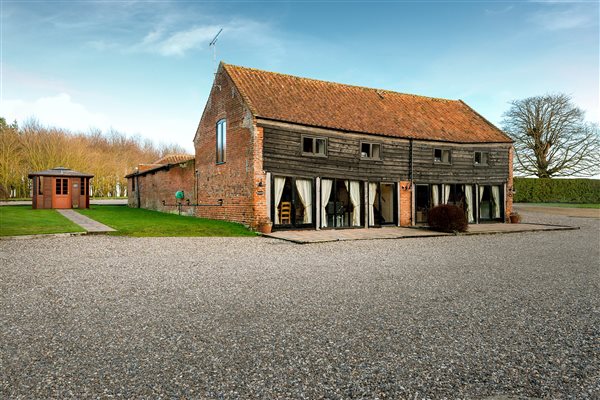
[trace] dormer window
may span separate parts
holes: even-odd
[[[450,164],[451,162],[451,151],[452,150],[435,148],[434,151],[434,163],[446,164]]]
[[[377,160],[381,159],[381,144],[363,142],[362,144],[361,142],[361,158],[366,159],[373,159]]]
[[[327,157],[327,142],[326,138],[317,137],[303,136],[302,139],[302,154],[310,156],[316,156]]]

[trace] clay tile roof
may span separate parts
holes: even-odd
[[[192,160],[196,157],[194,155],[184,154],[170,154],[166,155],[151,164],[176,164]]]
[[[511,143],[511,139],[461,100],[448,100],[329,82],[264,71],[222,63],[221,65],[230,76],[251,110],[256,117],[305,125],[372,134],[408,138],[466,143],[500,142]]]
[[[172,165],[181,163],[196,159],[194,155],[184,154],[168,154],[159,159],[152,163],[146,164],[139,164],[136,168],[134,172],[125,175],[125,178],[129,178],[138,175],[144,175],[148,173],[163,169],[168,169]]]

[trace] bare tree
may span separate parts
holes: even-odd
[[[503,116],[502,126],[504,130],[515,142],[515,171],[528,175],[534,175],[540,178],[575,176],[591,176],[596,174],[600,171],[599,160],[599,130],[597,124],[586,123],[584,119],[584,111],[573,104],[570,96],[563,94],[550,94],[542,96],[537,96],[511,102],[511,107]]]

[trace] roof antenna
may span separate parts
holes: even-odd
[[[209,44],[209,47],[213,46],[213,62],[215,73],[214,71],[215,76],[217,71],[216,64],[216,45],[217,39],[220,34],[223,30],[223,28],[221,28],[217,34],[214,37]]]

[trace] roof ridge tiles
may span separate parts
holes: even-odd
[[[388,94],[392,94],[420,98],[437,101],[448,102],[459,102],[459,99],[451,99],[421,95],[396,91],[387,89],[377,88],[359,85],[349,84],[332,81],[321,79],[311,78],[278,72],[249,67],[241,66],[222,62],[224,67],[231,67],[235,69],[239,69],[256,72],[277,75],[291,78],[302,81],[323,83],[328,84],[360,89],[368,91],[381,92]]]

